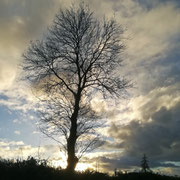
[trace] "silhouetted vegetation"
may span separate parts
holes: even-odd
[[[55,17],[52,27],[50,27],[45,37],[40,41],[35,41],[31,43],[26,53],[24,53],[24,60],[22,64],[24,72],[22,76],[35,88],[43,93],[38,93],[38,98],[43,108],[39,112],[39,117],[41,124],[41,130],[44,134],[58,142],[67,153],[67,169],[73,172],[79,160],[85,152],[91,151],[103,143],[99,138],[100,134],[95,130],[104,123],[100,121],[100,115],[91,107],[91,101],[97,92],[105,98],[118,99],[125,93],[127,88],[131,86],[128,80],[120,76],[116,69],[121,67],[122,59],[122,54],[124,51],[124,40],[123,36],[124,30],[114,19],[99,21],[93,14],[85,4],[81,3],[77,6],[73,6],[67,9],[60,11]],[[64,139],[59,140],[59,136]]]
[[[144,154],[141,162],[141,169],[142,167],[141,172],[144,173],[152,172],[150,168],[149,168],[147,156]]]
[[[120,174],[119,175],[117,178],[114,178],[114,180],[116,179],[118,180],[179,180],[180,178],[180,177],[176,177],[172,176],[162,175],[153,173],[149,173],[133,172],[134,173]]]
[[[94,171],[89,171],[89,170],[82,172],[76,172],[72,174],[67,173],[66,170],[63,170],[59,168],[54,168],[47,165],[47,161],[43,160],[37,160],[32,157],[30,157],[26,160],[8,160],[0,159],[0,179],[3,180],[12,180],[16,179],[21,180],[33,180],[37,179],[50,180],[138,180],[165,180],[180,180],[180,177],[173,177],[162,175],[151,173],[134,173],[118,174],[118,176],[111,176],[105,173],[102,173]]]

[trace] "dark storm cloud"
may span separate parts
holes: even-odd
[[[114,171],[115,167],[116,168],[120,170],[127,170],[129,171],[140,170],[141,166],[141,158],[143,157],[134,157],[130,156],[128,157],[123,156],[125,157],[115,158],[111,158],[105,157],[99,158],[99,163],[101,167],[102,168],[107,171]],[[152,162],[152,160],[151,158],[147,159],[150,160],[149,163],[150,168],[158,167],[171,168],[179,168],[180,166],[176,165],[173,163],[167,163],[157,162]]]
[[[113,170],[114,168],[127,169],[137,169],[140,165],[141,159],[144,153],[149,157],[150,163],[149,163],[152,168],[158,167],[171,168],[171,171],[175,173],[180,166],[174,162],[180,162],[180,118],[180,77],[180,54],[176,47],[174,50],[167,54],[164,58],[149,64],[143,63],[142,73],[143,77],[141,83],[141,95],[134,98],[136,109],[133,109],[133,112],[139,112],[137,116],[138,119],[131,121],[130,123],[123,126],[115,123],[113,123],[109,132],[109,136],[114,138],[114,142],[110,141],[107,141],[103,148],[109,150],[118,150],[122,152],[118,155],[112,153],[112,157],[104,156],[101,159],[101,164],[104,169],[109,169]],[[137,79],[140,77],[137,71]]]
[[[136,109],[132,110],[139,115],[136,115],[137,119],[133,120],[128,124],[124,125],[120,125],[113,123],[109,131],[109,135],[114,138],[114,142],[108,141],[103,148],[120,150],[122,153],[117,156],[117,154],[109,158],[107,157],[101,159],[104,168],[120,168],[124,169],[137,168],[140,164],[141,159],[144,153],[150,158],[150,167],[157,167],[172,168],[171,170],[179,168],[179,165],[174,162],[180,162],[180,118],[180,77],[180,60],[179,62],[180,55],[176,48],[164,58],[149,64],[143,63],[143,70],[142,74],[144,74],[141,83],[142,87],[141,91],[141,95],[134,98]],[[137,78],[140,77],[137,72]]]
[[[120,127],[113,125],[110,130],[110,135],[116,139],[122,140],[119,143],[119,147],[124,150],[123,157],[123,161],[121,158],[116,162],[120,165],[125,163],[123,162],[131,158],[135,161],[127,163],[130,166],[136,166],[138,162],[141,158],[144,153],[151,159],[151,166],[154,167],[162,166],[163,167],[172,167],[176,166],[172,163],[165,163],[166,161],[179,162],[180,160],[180,130],[179,132],[180,126],[180,110],[179,112],[180,106],[180,101],[172,107],[168,109],[165,107],[161,107],[158,111],[149,113],[149,118],[147,114],[144,117],[151,119],[149,122],[133,121],[129,124],[122,127]],[[148,112],[143,112],[146,113]]]
[[[102,164],[100,164],[104,167],[102,168],[108,169],[113,171],[115,168],[126,169],[132,168],[136,166],[139,166],[140,162],[138,162],[136,158],[130,157],[124,157],[118,158],[120,159],[114,158],[113,158],[104,157],[100,158],[100,160]]]

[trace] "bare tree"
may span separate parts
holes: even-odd
[[[119,77],[117,70],[122,61],[121,57],[121,53],[124,49],[121,37],[123,34],[123,28],[113,20],[104,20],[101,22],[97,20],[87,6],[80,4],[77,8],[73,7],[61,11],[57,14],[51,27],[43,39],[31,43],[27,51],[24,55],[23,67],[26,79],[30,81],[34,87],[41,92],[42,108],[40,112],[40,117],[42,124],[42,131],[50,137],[55,139],[56,136],[64,137],[64,142],[62,138],[59,141],[64,147],[67,152],[67,169],[73,172],[80,156],[85,152],[91,150],[96,147],[98,140],[98,133],[94,130],[102,124],[98,117],[96,112],[92,108],[90,103],[93,96],[98,92],[102,94],[104,98],[118,98],[129,85],[128,81],[123,78]]]

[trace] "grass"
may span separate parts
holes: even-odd
[[[32,157],[30,157],[26,160],[14,160],[16,161],[0,159],[0,179],[3,180],[16,180],[14,179],[23,180],[37,180],[35,179],[42,180],[94,180],[180,180],[180,177],[175,177],[162,175],[151,173],[135,173],[119,174],[117,177],[111,176],[105,173],[98,173],[100,172],[91,171],[77,172],[73,174],[69,174],[64,170],[55,168],[48,166],[46,161],[42,160],[37,160]]]

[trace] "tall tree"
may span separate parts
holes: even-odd
[[[148,160],[145,154],[144,153],[141,163],[141,172],[145,173],[150,172],[151,172],[151,171],[148,164]]]
[[[86,5],[81,4],[77,7],[72,7],[68,9],[62,10],[56,15],[53,24],[49,29],[48,32],[43,39],[31,43],[28,49],[24,55],[23,67],[26,79],[41,93],[42,106],[40,112],[40,117],[42,124],[42,131],[48,136],[53,138],[59,136],[64,136],[65,144],[62,139],[58,142],[62,143],[67,153],[67,170],[74,171],[79,158],[83,153],[96,147],[98,140],[98,135],[95,129],[100,126],[101,122],[97,116],[97,112],[92,109],[91,102],[92,97],[98,92],[105,98],[118,98],[129,85],[127,80],[119,76],[119,68],[122,62],[121,55],[125,47],[122,42],[123,28],[119,25],[113,19],[100,21],[95,18],[93,14]]]

